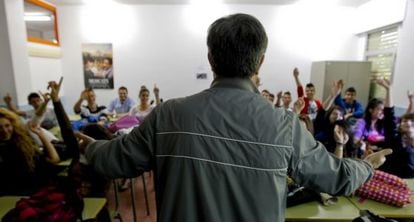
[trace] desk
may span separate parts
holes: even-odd
[[[59,166],[66,167],[70,166],[70,164],[72,160],[72,158],[69,158],[69,159],[62,161],[60,161],[57,165]]]
[[[414,218],[414,203],[411,203],[402,208],[396,207],[371,200],[367,199],[362,202],[363,203],[359,202],[359,197],[353,197],[348,199],[359,209],[363,210],[367,209],[374,213],[385,217],[392,218]],[[414,201],[414,179],[408,179],[406,180],[407,182],[409,187],[412,192],[412,201]]]
[[[288,221],[308,221],[312,220],[317,221],[351,221],[355,218],[359,216],[359,210],[345,197],[338,197],[338,202],[334,205],[328,206],[324,206],[316,201],[311,202],[304,204],[299,205],[292,207],[286,209],[285,214],[285,219]]]
[[[74,114],[72,115],[68,115],[69,120],[72,121],[76,121],[81,119],[80,115],[78,114]]]
[[[100,211],[103,209],[106,203],[107,202],[105,198],[83,198],[84,202],[84,208],[82,214],[82,219],[84,220],[95,219]],[[15,207],[16,202],[22,198],[21,196],[2,196],[4,197],[0,197],[0,219],[10,210]]]

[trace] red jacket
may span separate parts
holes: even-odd
[[[297,89],[298,97],[303,97],[305,102],[305,106],[304,107],[301,111],[301,114],[310,114],[307,112],[308,110],[310,100],[306,97],[304,95],[304,91],[303,86],[298,86]],[[320,101],[316,99],[314,99],[314,100],[317,105],[318,111],[322,108],[322,105]]]

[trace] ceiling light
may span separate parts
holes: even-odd
[[[24,18],[25,21],[51,21],[51,16],[45,15],[25,15]]]

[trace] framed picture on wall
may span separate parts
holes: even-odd
[[[89,87],[95,89],[113,89],[114,87],[113,57],[112,48],[112,43],[87,43],[82,45],[82,50],[83,68],[85,88]]]

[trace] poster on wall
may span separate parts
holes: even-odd
[[[85,89],[89,87],[95,89],[114,89],[114,82],[113,63],[112,56],[113,56],[111,43],[89,43],[87,44],[82,44],[82,52],[83,64]]]

